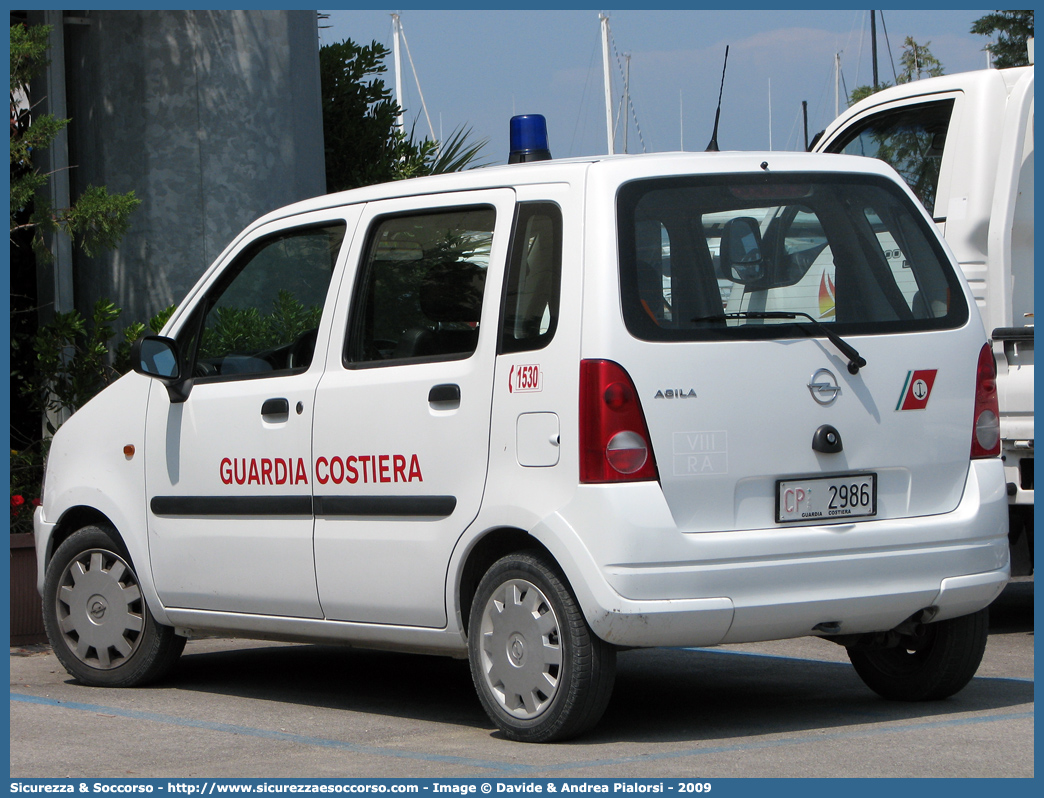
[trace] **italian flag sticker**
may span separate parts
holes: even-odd
[[[936,369],[909,371],[896,410],[919,410],[926,409],[938,370]]]

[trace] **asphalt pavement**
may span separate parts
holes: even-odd
[[[1033,580],[1014,581],[991,610],[991,635],[979,674],[961,693],[944,701],[909,704],[882,701],[859,681],[842,648],[815,638],[697,650],[661,649],[622,652],[613,699],[599,727],[578,741],[553,745],[525,745],[504,740],[481,711],[466,661],[335,647],[220,639],[191,640],[172,677],[152,687],[120,690],[84,687],[72,681],[45,645],[11,650],[10,769],[14,777],[178,778],[377,777],[471,778],[974,777],[1034,776]]]

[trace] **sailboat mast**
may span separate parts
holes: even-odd
[[[612,115],[612,105],[611,80],[609,50],[609,18],[600,12],[599,17],[601,25],[605,103],[607,139],[608,155],[614,154],[614,139]]]
[[[837,118],[840,113],[839,101],[840,79],[840,57],[839,53],[835,53],[835,104],[834,117]]]
[[[394,69],[395,101],[398,107],[399,111],[396,117],[395,125],[400,131],[404,131],[404,121],[402,109],[401,72],[400,40],[401,34],[401,22],[399,14],[391,14],[393,22],[393,57]]]
[[[876,17],[875,9],[870,11],[871,29],[872,82],[875,92],[879,89],[878,69],[877,48]]]
[[[624,88],[624,98],[622,110],[621,110],[623,126],[623,153],[628,152],[628,113],[630,101],[629,98],[629,78],[630,54],[624,53],[625,65]]]
[[[770,77],[768,80],[768,148],[771,152],[773,148],[772,133],[772,102],[771,79]]]

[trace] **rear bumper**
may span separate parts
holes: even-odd
[[[952,513],[917,518],[719,533],[684,534],[666,526],[667,510],[641,503],[651,501],[658,486],[646,484],[621,501],[598,489],[583,499],[584,528],[597,530],[572,547],[573,561],[583,574],[570,579],[593,630],[606,641],[625,646],[700,646],[814,635],[817,624],[829,623],[841,634],[881,631],[893,628],[919,610],[935,606],[938,620],[970,613],[988,605],[1009,581],[1007,499],[1000,459],[972,462],[961,502]],[[601,526],[590,527],[591,512],[599,512]]]
[[[1002,439],[1002,450],[1005,466],[1005,476],[1010,504],[1032,507],[1034,503],[1034,452],[1032,439]]]

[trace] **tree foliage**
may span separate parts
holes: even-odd
[[[44,464],[52,435],[63,420],[130,369],[130,355],[132,343],[146,331],[146,325],[139,323],[129,325],[113,340],[115,327],[122,311],[111,302],[103,299],[96,302],[89,320],[75,310],[68,313],[57,313],[49,324],[40,327],[27,343],[35,358],[30,372],[14,368],[11,374],[12,399],[19,398],[44,419],[48,436],[16,430],[12,425],[12,445],[10,461],[11,512],[11,532],[32,532],[32,509],[40,500]],[[152,318],[147,326],[154,334],[159,332],[176,308],[171,305]]]
[[[321,305],[306,307],[289,291],[281,289],[272,303],[272,312],[263,315],[259,307],[216,307],[203,332],[198,358],[224,357],[230,354],[255,354],[265,349],[285,346],[287,342],[293,342],[306,331],[318,328],[322,312]]]
[[[476,143],[469,141],[470,129],[456,129],[443,144],[426,138],[418,142],[412,130],[409,135],[395,126],[399,108],[383,78],[387,71],[384,61],[389,54],[388,49],[375,41],[366,47],[349,40],[320,48],[320,68],[325,146],[327,189],[332,192],[399,179],[459,170],[475,166],[486,140]]]
[[[880,82],[876,88],[869,84],[856,87],[849,93],[849,105],[853,105],[877,92],[891,87],[893,84],[886,82]]]
[[[991,51],[993,65],[1000,68],[1028,65],[1027,39],[1034,35],[1034,10],[999,10],[981,17],[973,23],[970,32],[978,35],[989,36],[998,33],[997,40],[982,48]]]
[[[921,46],[912,37],[907,36],[904,42],[900,60],[901,70],[896,77],[896,83],[900,85],[924,78],[941,76],[945,73],[942,63],[929,50],[930,41]],[[886,82],[880,82],[876,88],[871,85],[865,85],[854,88],[849,96],[849,104],[852,105],[879,91],[889,88],[894,84]]]
[[[130,345],[147,330],[143,323],[132,323],[121,332],[115,349],[110,350],[110,342],[116,333],[114,327],[122,311],[109,300],[101,299],[96,302],[89,320],[75,310],[68,313],[57,313],[51,323],[40,328],[32,343],[38,361],[34,378],[22,382],[22,391],[28,395],[33,405],[48,417],[47,424],[51,433],[57,429],[54,421],[70,414],[129,369]],[[152,330],[160,328],[173,311],[171,306],[150,322]]]
[[[907,36],[904,42],[900,61],[902,68],[897,77],[897,84],[904,84],[918,79],[941,76],[945,73],[940,61],[932,55],[929,48],[930,42],[920,45],[911,37]]]
[[[58,232],[67,233],[90,257],[103,249],[114,248],[128,229],[130,215],[140,202],[131,191],[125,194],[110,194],[105,187],[89,186],[70,208],[54,208],[40,192],[51,175],[39,171],[34,162],[35,154],[48,148],[70,121],[47,114],[36,114],[28,104],[30,80],[48,64],[47,47],[50,26],[28,26],[17,24],[10,27],[11,169],[10,196],[10,232],[31,231],[33,245],[38,257],[48,257],[45,238]]]
[[[323,46],[320,50],[320,69],[327,183],[327,190],[332,192],[390,180],[397,176],[396,171],[416,159],[418,154],[406,151],[402,138],[388,135],[394,125],[397,109],[381,75],[387,71],[382,61],[388,50],[375,41],[368,46],[361,46],[347,40],[338,44]]]
[[[39,154],[51,146],[70,121],[35,111],[40,99],[30,96],[30,81],[47,66],[50,27],[13,24],[10,28],[10,98],[11,120],[10,168],[11,398],[11,531],[32,531],[32,507],[39,502],[41,478],[49,437],[41,435],[41,415],[50,434],[62,420],[126,370],[131,342],[144,332],[144,324],[131,324],[112,342],[120,310],[111,301],[99,300],[88,319],[76,311],[56,313],[49,324],[39,326],[36,263],[51,259],[46,240],[54,234],[65,233],[89,256],[116,246],[128,228],[130,215],[139,203],[132,192],[111,195],[105,187],[90,186],[68,207],[55,207],[44,190],[51,176],[38,167]],[[169,307],[149,323],[157,331],[174,309]]]

